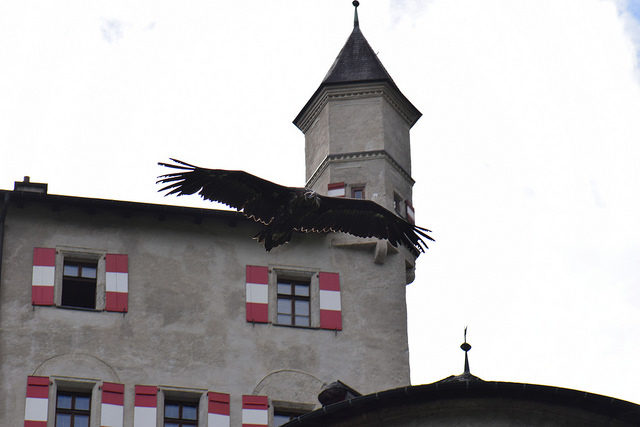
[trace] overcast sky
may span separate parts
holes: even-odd
[[[640,168],[640,0],[494,0],[362,0],[359,10],[362,31],[401,90],[424,115],[411,131],[416,222],[431,229],[437,241],[418,261],[416,281],[408,287],[412,383],[429,383],[463,370],[463,354],[460,347],[464,325],[469,325],[471,372],[483,379],[557,385],[640,402]],[[168,199],[158,195],[154,177],[163,172],[155,163],[171,156],[208,167],[245,170],[286,185],[304,185],[304,138],[290,122],[314,92],[352,30],[352,8],[350,0],[262,1],[5,1],[0,6],[0,188],[9,189],[25,175],[49,185],[49,193],[208,207],[194,198]]]

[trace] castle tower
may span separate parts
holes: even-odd
[[[293,122],[305,135],[306,186],[321,194],[370,199],[413,222],[411,162],[409,130],[422,115],[403,94],[396,85],[361,32],[359,25],[357,11],[358,2],[354,0],[355,14],[353,31],[320,85]]]

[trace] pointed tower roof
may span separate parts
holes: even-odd
[[[394,89],[402,102],[406,104],[409,113],[411,125],[422,115],[401,92],[360,30],[357,9],[359,3],[354,1],[355,10],[354,19],[354,27],[352,32],[316,91],[302,109],[293,122],[296,126],[300,128],[302,117],[315,99],[325,88],[342,85],[366,83],[386,83]]]
[[[392,79],[363,35],[358,25],[356,25],[322,82],[322,85],[360,82],[369,81],[388,81],[395,86]]]

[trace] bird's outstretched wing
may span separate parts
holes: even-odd
[[[167,191],[166,195],[189,195],[197,193],[204,199],[223,203],[238,210],[242,210],[246,216],[268,225],[276,214],[279,205],[291,197],[291,189],[242,171],[201,168],[172,158],[173,164],[159,162],[160,165],[180,171],[159,176],[157,183],[166,185],[158,191]]]
[[[434,241],[427,233],[431,231],[412,224],[373,201],[323,196],[319,196],[321,204],[317,210],[311,211],[297,219],[295,229],[300,231],[331,232],[343,232],[362,237],[374,237],[388,240],[394,246],[401,244],[416,252],[424,252],[428,247],[424,239]]]

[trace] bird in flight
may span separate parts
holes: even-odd
[[[399,244],[406,246],[417,256],[428,247],[423,239],[434,241],[427,233],[431,231],[410,223],[371,200],[352,199],[324,196],[306,188],[286,187],[258,177],[243,171],[201,168],[172,158],[173,164],[160,162],[159,165],[178,170],[158,177],[157,183],[165,185],[159,191],[167,191],[165,196],[174,194],[178,196],[198,194],[204,199],[223,203],[241,212],[247,217],[264,225],[263,229],[254,236],[268,251],[291,240],[294,231],[305,233],[343,232],[360,237],[372,237],[388,240],[395,248]]]

